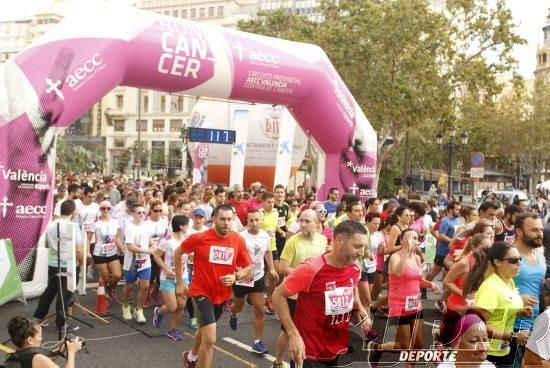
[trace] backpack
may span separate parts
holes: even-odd
[[[42,354],[50,357],[55,355],[54,353],[48,350],[42,348],[36,347],[31,348],[27,348],[14,353],[8,355],[3,365],[0,365],[0,368],[22,368],[22,359],[30,355]]]

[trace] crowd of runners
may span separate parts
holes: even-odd
[[[525,201],[504,205],[496,201],[483,202],[478,208],[450,200],[409,201],[403,197],[362,201],[359,196],[332,188],[321,201],[312,189],[301,186],[292,191],[279,184],[272,191],[260,182],[249,187],[193,184],[188,181],[126,181],[111,177],[82,179],[62,177],[57,185],[53,225],[75,222],[84,230],[91,246],[88,256],[104,283],[113,309],[119,301],[122,317],[130,323],[151,323],[158,328],[169,323],[168,337],[181,341],[183,317],[187,313],[190,327],[196,330],[192,347],[182,354],[184,367],[211,367],[217,322],[224,310],[230,314],[229,326],[234,332],[241,328],[239,314],[248,303],[254,312],[252,351],[260,355],[271,351],[275,356],[274,368],[283,367],[285,359],[301,367],[338,366],[338,359],[348,351],[350,329],[362,335],[370,366],[377,366],[386,354],[394,354],[393,361],[414,359],[414,354],[428,348],[439,367],[541,366],[550,362],[550,310],[544,311],[550,302],[550,229],[537,214],[530,212]],[[50,242],[50,281],[33,316],[36,321],[44,319],[57,290],[55,241]],[[434,328],[434,341],[424,342],[424,305],[432,307],[429,296],[441,314],[441,323]],[[282,325],[276,345],[266,346],[262,340],[266,314],[275,315]],[[396,333],[393,338],[374,328],[373,318],[383,319]],[[425,258],[430,235],[436,239],[434,260]],[[142,309],[155,304],[152,321],[147,321]],[[59,316],[57,325],[68,323]],[[122,278],[125,286],[116,289]],[[87,257],[80,249],[78,258]]]

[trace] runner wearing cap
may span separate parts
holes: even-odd
[[[194,253],[195,273],[188,293],[193,302],[195,312],[200,328],[195,334],[192,349],[183,353],[184,367],[211,367],[213,348],[216,341],[216,322],[223,312],[224,302],[231,297],[231,285],[249,275],[251,268],[251,261],[244,239],[235,232],[230,231],[230,224],[233,218],[233,211],[231,205],[222,205],[213,210],[213,227],[207,231],[189,236],[174,252],[174,262],[176,277],[176,295],[183,297],[185,289],[183,278],[181,257],[183,253]]]

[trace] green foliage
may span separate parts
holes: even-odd
[[[105,158],[100,156],[95,155],[90,151],[81,146],[69,144],[63,141],[63,137],[57,137],[56,146],[56,170],[59,170],[63,172],[72,172],[78,174],[93,172],[95,166],[95,169],[100,172],[102,171],[105,163]]]
[[[150,157],[150,151],[146,147],[146,142],[142,141],[140,145],[138,141],[135,141],[133,145],[129,147],[122,151],[121,158],[121,165],[123,170],[126,169],[131,160],[140,160],[141,169],[147,167],[147,161]]]
[[[425,135],[422,141],[435,140],[436,132],[468,122],[468,129],[487,130],[488,125],[477,125],[473,119],[462,119],[459,112],[463,105],[463,95],[485,93],[489,100],[502,89],[496,81],[496,74],[515,70],[515,61],[510,53],[514,45],[525,43],[517,34],[504,0],[448,0],[445,13],[430,9],[426,0],[341,0],[337,2],[327,0],[321,2],[319,23],[313,23],[302,17],[281,10],[261,13],[251,20],[238,22],[239,30],[292,40],[315,43],[325,50],[337,70],[376,130],[391,134],[396,144],[386,147],[379,141],[378,170],[385,161],[397,151],[407,131],[413,131],[417,135]],[[486,106],[471,104],[465,108],[484,110]]]

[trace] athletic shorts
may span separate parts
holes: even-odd
[[[217,304],[213,304],[209,298],[205,296],[196,296],[191,298],[195,313],[195,317],[197,318],[199,326],[201,327],[217,322],[223,313],[224,303]]]
[[[255,281],[253,287],[244,286],[242,285],[238,285],[234,284],[232,287],[233,292],[234,296],[241,299],[245,297],[247,294],[252,293],[261,293],[265,292],[266,288],[265,281],[265,274],[261,278]]]
[[[177,281],[168,279],[162,280],[161,278],[160,283],[159,291],[171,292],[175,292],[176,288],[176,282]],[[184,285],[188,286],[189,282],[187,278],[183,278],[185,279],[182,279]]]
[[[125,270],[124,272],[125,278],[125,282],[128,283],[134,283],[137,279],[142,280],[150,281],[151,277],[151,269],[149,266],[148,268],[142,269],[138,271],[131,271]]]
[[[375,283],[374,282],[376,271],[371,273],[367,273],[364,269],[361,273],[361,277],[359,281],[362,282],[367,282],[371,284]]]
[[[423,310],[418,311],[418,312],[404,316],[396,317],[391,317],[390,316],[389,321],[391,325],[409,325],[411,321],[415,320],[416,319],[423,319]]]
[[[436,254],[434,260],[434,264],[437,265],[442,268],[447,269],[447,268],[444,263],[446,256]]]
[[[114,261],[118,261],[119,257],[115,253],[115,255],[107,257],[103,256],[100,256],[92,255],[93,261],[93,263],[97,265],[100,264],[106,264],[110,263]]]
[[[280,259],[280,254],[277,250],[273,250],[275,251],[272,251],[273,261],[279,261]]]
[[[290,313],[291,318],[293,319],[297,301],[298,300],[287,298],[288,305]],[[281,323],[281,330],[285,332],[287,332],[286,331],[283,325]]]

